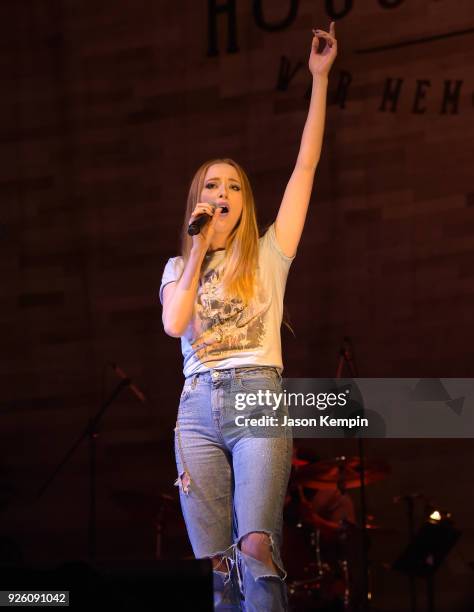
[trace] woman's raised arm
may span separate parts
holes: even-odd
[[[335,36],[335,22],[331,22],[329,33],[321,30],[313,30],[314,36],[312,42],[308,65],[313,78],[311,99],[308,114],[303,132],[299,151],[295,167],[286,188],[275,223],[275,231],[277,240],[284,254],[291,257],[295,254],[302,234],[313,185],[315,171],[320,157],[324,130],[328,81],[328,75],[337,53],[337,42]],[[319,38],[325,38],[326,44],[322,52],[318,54]]]

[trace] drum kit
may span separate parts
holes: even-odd
[[[291,612],[366,612],[375,604],[380,594],[376,587],[374,600],[371,584],[379,574],[375,570],[391,571],[396,570],[405,574],[409,580],[410,610],[417,611],[415,576],[422,571],[427,583],[427,600],[432,602],[428,609],[434,612],[433,573],[460,535],[448,523],[451,515],[442,516],[438,511],[429,513],[429,525],[423,524],[418,538],[415,533],[413,517],[413,505],[416,498],[428,501],[421,493],[393,497],[394,503],[406,501],[410,522],[410,541],[407,548],[393,565],[368,560],[368,550],[373,538],[389,535],[400,535],[398,529],[383,527],[374,517],[363,510],[363,488],[386,479],[391,472],[387,463],[357,456],[318,460],[313,456],[302,457],[300,448],[295,447],[292,459],[292,470],[284,506],[283,536],[281,554],[287,577],[288,598]],[[193,558],[186,539],[177,497],[163,493],[151,495],[129,490],[114,490],[111,499],[136,520],[155,525],[156,531],[155,559],[167,559],[183,548],[183,558]],[[428,574],[421,561],[432,558],[435,565]],[[356,510],[352,495],[357,490],[361,499]],[[184,546],[189,550],[184,557]]]
[[[310,461],[298,455],[295,448],[292,461],[292,472],[285,502],[282,556],[288,575],[288,590],[291,609],[300,612],[313,610],[323,612],[353,612],[364,610],[363,563],[364,539],[370,534],[387,531],[374,522],[374,516],[366,516],[365,529],[356,524],[354,502],[347,491],[361,486],[360,457],[342,457],[321,461]],[[389,466],[379,461],[365,460],[363,472],[365,486],[388,477]]]
[[[363,532],[356,522],[354,503],[348,492],[360,486],[361,478],[359,457],[343,457],[322,461],[311,461],[298,455],[295,448],[292,460],[292,472],[285,502],[282,553],[283,563],[288,574],[287,580],[290,608],[294,612],[316,611],[321,612],[358,612],[363,610],[361,602],[363,598],[362,560]],[[161,493],[154,496],[144,494],[137,491],[114,490],[111,499],[137,520],[155,524],[157,537],[155,555],[157,559],[166,558],[169,546],[163,547],[163,533],[166,532],[168,540],[176,536],[183,529],[181,523],[174,528],[179,513],[175,497]],[[364,466],[364,481],[366,485],[385,479],[389,472],[389,467],[381,462],[366,460]],[[366,533],[371,534],[389,531],[376,524],[373,516],[367,516]]]

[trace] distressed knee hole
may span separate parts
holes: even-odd
[[[271,532],[251,532],[241,538],[238,544],[239,549],[244,558],[243,560],[248,566],[255,579],[267,577],[277,577],[284,581],[287,575],[281,564],[281,562],[275,552],[273,538]]]
[[[269,535],[263,532],[251,532],[242,538],[240,545],[241,551],[245,554],[256,559],[271,568],[277,570],[272,558],[273,548]]]

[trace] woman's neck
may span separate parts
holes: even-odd
[[[214,236],[209,246],[209,251],[215,251],[221,249],[225,249],[227,237],[225,236]]]
[[[225,250],[225,247],[220,247],[214,248],[210,247],[207,252],[206,254],[209,255],[214,253],[218,251],[222,251]]]

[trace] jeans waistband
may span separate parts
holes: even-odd
[[[265,370],[272,370],[278,374],[281,377],[280,373],[277,367],[273,366],[255,365],[250,366],[242,366],[224,369],[210,369],[204,372],[199,372],[186,377],[185,381],[190,382],[201,378],[205,380],[215,380],[234,379],[247,372],[251,372],[262,369]]]

